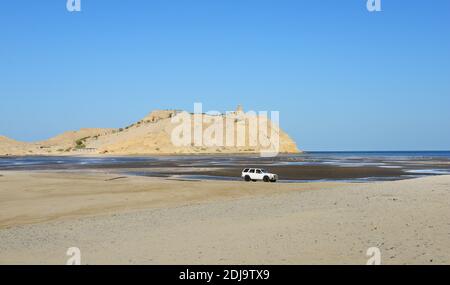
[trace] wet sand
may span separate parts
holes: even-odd
[[[313,181],[317,180],[342,181],[356,179],[363,180],[399,180],[436,174],[435,170],[450,174],[450,160],[446,158],[429,158],[413,157],[409,158],[393,157],[388,158],[364,156],[358,157],[337,157],[330,155],[325,156],[315,155],[282,156],[274,158],[266,158],[237,155],[233,156],[213,156],[121,157],[40,157],[6,158],[0,159],[0,171],[5,170],[67,170],[76,171],[96,170],[124,175],[129,174],[152,177],[191,176],[198,176],[205,179],[239,180],[242,170],[249,167],[264,168],[279,175],[280,181]]]
[[[255,168],[267,168],[271,172],[278,174],[280,180],[346,180],[371,177],[372,178],[398,178],[402,175],[406,174],[400,169],[394,169],[371,167],[347,167],[325,166],[270,166],[258,164],[251,164]],[[241,166],[236,167],[230,166],[228,167],[209,167],[201,169],[189,168],[174,168],[169,171],[164,169],[159,169],[155,170],[149,169],[142,169],[140,172],[132,171],[129,172],[141,175],[153,176],[157,175],[167,177],[174,175],[204,175],[218,177],[239,178],[243,169]]]
[[[365,264],[368,259],[365,251],[370,247],[380,247],[383,264],[450,264],[450,175],[389,182],[359,183],[288,183],[284,184],[213,181],[172,181],[160,178],[138,177],[92,172],[88,173],[1,171],[0,183],[0,264],[65,264],[67,248],[75,246],[81,249],[83,264]]]

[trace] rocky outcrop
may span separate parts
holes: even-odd
[[[174,116],[181,111],[169,110],[154,110],[156,111],[152,111],[151,113],[141,120],[141,122],[148,123],[155,123],[161,120],[172,118]]]
[[[0,155],[69,155],[92,154],[131,155],[182,154],[244,153],[258,153],[274,151],[281,153],[295,153],[299,152],[296,144],[289,135],[271,122],[268,118],[244,112],[241,106],[236,111],[228,114],[218,114],[214,115],[202,114],[193,114],[176,110],[155,110],[141,120],[125,128],[113,129],[82,129],[78,131],[70,131],[45,141],[33,143],[23,143],[0,137]],[[258,126],[265,126],[265,132],[252,133]],[[184,141],[180,144],[177,138],[177,133],[181,130],[185,130],[180,134]],[[190,131],[189,137],[184,135]]]

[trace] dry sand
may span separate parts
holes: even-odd
[[[380,247],[383,264],[450,264],[450,176],[439,176],[404,181],[357,184],[330,183],[276,184],[211,181],[171,181],[158,178],[126,177],[100,173],[75,173],[11,172],[0,172],[0,264],[64,264],[68,258],[65,254],[68,248],[75,246],[81,248],[82,264],[365,264],[368,258],[365,254],[368,247]]]

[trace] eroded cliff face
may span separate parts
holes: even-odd
[[[115,155],[188,154],[241,153],[261,153],[265,152],[286,153],[298,153],[299,151],[295,142],[283,131],[266,117],[243,113],[242,108],[238,108],[236,112],[215,115],[195,114],[174,110],[157,110],[132,125],[118,129],[82,129],[78,131],[70,131],[45,141],[33,143],[18,142],[4,137],[0,137],[0,155],[64,155],[97,154]]]

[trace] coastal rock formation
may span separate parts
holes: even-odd
[[[30,146],[29,144],[22,142],[17,141],[4,136],[0,136],[0,155],[6,155],[10,154],[19,155],[25,155],[27,150]]]
[[[65,149],[73,147],[75,142],[75,147],[77,141],[81,142],[86,139],[95,137],[103,135],[111,134],[114,129],[89,128],[83,128],[77,131],[68,131],[49,139],[45,141],[39,142],[37,144],[44,148],[49,149],[56,147],[60,149]]]
[[[127,155],[156,154],[196,154],[219,153],[261,153],[273,146],[278,153],[295,153],[299,152],[295,142],[283,131],[274,124],[266,117],[252,113],[246,114],[240,106],[237,111],[225,114],[195,114],[174,110],[156,110],[137,122],[124,128],[114,129],[82,129],[78,131],[70,131],[44,141],[32,143],[19,142],[5,137],[0,137],[0,155],[68,155],[91,154]],[[185,139],[184,144],[174,143],[174,135],[182,129],[181,137]],[[257,126],[264,127],[265,131],[252,136],[250,130],[255,130]],[[279,141],[273,140],[278,137]]]
[[[33,143],[21,142],[2,136],[0,136],[0,155],[50,155],[54,154],[59,155],[85,148],[84,141],[88,139],[102,135],[106,135],[113,132],[114,129],[85,128],[77,131],[69,131],[44,141],[34,142]]]
[[[142,118],[141,122],[148,123],[155,123],[161,120],[171,118],[179,111],[171,110],[156,110],[154,111],[153,111],[143,119]]]

